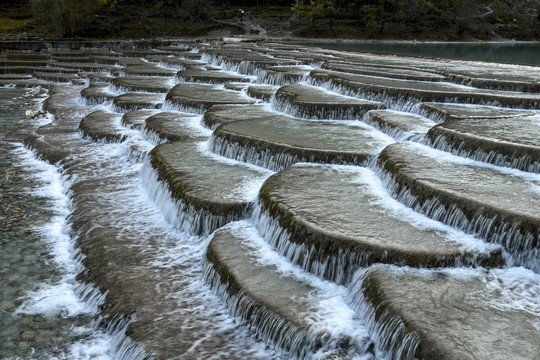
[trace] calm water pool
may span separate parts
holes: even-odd
[[[497,62],[540,66],[540,42],[502,42],[498,43],[492,42],[481,43],[461,42],[388,42],[366,41],[292,41],[293,44],[316,46],[332,49],[400,54],[422,56],[449,58],[467,60],[473,60],[493,62]]]

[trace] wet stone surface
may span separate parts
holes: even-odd
[[[145,91],[150,92],[165,93],[169,91],[174,85],[174,81],[172,77],[147,77],[127,76],[113,79],[111,83],[117,90],[132,91]]]
[[[203,112],[213,105],[228,104],[250,104],[254,102],[253,100],[235,91],[227,90],[220,86],[207,84],[197,84],[183,83],[175,86],[167,95],[166,100],[174,106],[191,109],[194,111],[198,111]]]
[[[282,66],[278,67],[269,67],[262,70],[259,74],[257,80],[262,83],[272,85],[285,85],[294,83],[299,82],[306,78],[309,74],[313,68],[305,66]]]
[[[265,101],[270,101],[270,100],[275,94],[279,88],[280,87],[269,85],[252,85],[247,88],[246,92],[248,96]]]
[[[71,82],[80,78],[75,74],[54,73],[42,72],[34,72],[33,75],[35,78],[40,79],[58,82]]]
[[[230,299],[232,311],[245,320],[261,329],[262,334],[290,352],[299,352],[304,353],[310,350],[309,344],[314,347],[326,335],[311,328],[311,324],[306,318],[307,314],[314,311],[312,302],[316,301],[317,294],[314,288],[290,276],[281,275],[272,265],[264,265],[259,262],[256,252],[241,228],[225,229],[217,230],[212,238],[206,254],[211,271],[215,273],[213,281],[215,287],[221,286],[227,288],[227,293],[232,294],[240,293],[240,300]],[[304,344],[304,349],[295,348],[299,343]],[[288,333],[287,337],[279,336],[284,333]],[[249,277],[244,276],[249,273]]]
[[[368,272],[360,286],[367,301],[374,310],[373,316],[378,317],[379,326],[388,326],[394,329],[401,325],[393,340],[387,343],[389,349],[396,357],[407,356],[419,359],[509,359],[536,359],[540,350],[539,314],[534,307],[516,307],[515,299],[512,295],[521,293],[519,281],[531,286],[529,278],[517,279],[515,274],[508,275],[506,270],[452,272],[436,271],[431,273],[395,268],[377,267]],[[532,294],[537,290],[538,284],[533,284]]]
[[[273,113],[267,111],[267,116],[250,120],[237,121],[222,125],[214,131],[213,138],[212,150],[221,155],[276,170],[280,170],[297,162],[306,161],[320,163],[347,164],[356,165],[365,163],[381,151],[389,142],[367,126],[354,126],[332,122],[316,122],[293,118]]]
[[[205,65],[204,62],[193,59],[186,58],[182,57],[174,57],[158,55],[147,56],[147,60],[154,62],[161,63],[167,66],[175,68],[199,68]],[[191,55],[196,56],[200,59],[201,54],[189,53]]]
[[[85,316],[70,318],[61,314],[15,313],[31,296],[31,292],[39,289],[41,285],[60,281],[63,275],[56,265],[50,246],[46,239],[48,233],[43,228],[51,222],[52,217],[57,216],[54,206],[50,199],[40,193],[43,183],[35,174],[39,171],[25,164],[27,153],[20,144],[8,143],[4,141],[20,137],[13,134],[36,129],[43,120],[25,117],[25,109],[35,109],[37,103],[35,97],[27,95],[27,90],[15,89],[0,89],[0,245],[2,249],[0,253],[0,340],[0,358],[45,359],[64,356],[69,345],[84,338],[87,334],[73,332],[73,328],[87,326],[91,320]]]
[[[164,68],[154,64],[149,63],[145,63],[144,65],[129,66],[122,69],[122,72],[127,75],[136,75],[157,76],[174,76],[177,70]]]
[[[191,230],[197,233],[207,234],[229,221],[241,219],[245,217],[249,208],[252,204],[252,199],[245,197],[244,189],[249,188],[251,183],[261,183],[268,175],[266,171],[253,169],[241,164],[236,164],[221,160],[207,151],[205,142],[173,142],[160,145],[151,152],[151,161],[158,174],[159,179],[165,183],[174,198],[183,202],[189,209],[183,210],[187,213],[200,213],[201,220],[190,225]],[[208,182],[212,178],[220,178],[219,182]],[[179,223],[179,227],[186,226]],[[205,224],[211,225],[205,228]]]
[[[532,116],[536,113],[529,111],[522,111],[497,107],[458,104],[440,103],[422,103],[420,106],[420,112],[431,118],[435,121],[440,122],[459,120],[490,119],[512,118],[528,116]]]
[[[447,79],[444,75],[438,74],[432,72],[420,71],[404,67],[396,67],[386,66],[349,63],[327,62],[320,67],[323,69],[342,72],[351,73],[374,76],[395,78],[408,80],[429,81],[443,81]]]
[[[124,111],[130,111],[142,109],[154,109],[161,108],[163,104],[164,95],[160,94],[156,94],[140,92],[132,92],[119,95],[114,98],[113,103],[119,110]]]
[[[435,124],[434,122],[426,118],[416,115],[408,113],[389,110],[375,110],[367,113],[366,118],[367,122],[377,128],[389,135],[401,141],[410,140],[417,140],[422,138]]]
[[[324,119],[360,119],[368,111],[385,107],[380,103],[363,100],[357,98],[342,96],[336,93],[333,93],[320,88],[302,84],[292,84],[281,87],[277,92],[273,104],[273,108],[279,111],[303,118]]]
[[[154,133],[161,139],[169,141],[194,140],[204,141],[208,138],[207,134],[200,129],[197,128],[197,125],[200,121],[200,116],[196,116],[187,114],[168,112],[161,112],[161,113],[148,117],[145,122],[145,129]]]
[[[348,359],[379,360],[387,357],[428,359],[529,358],[538,352],[540,197],[540,180],[530,164],[538,147],[538,115],[524,109],[539,109],[538,68],[525,66],[339,51],[242,37],[196,42],[168,40],[153,48],[146,42],[101,43],[102,48],[60,49],[45,45],[38,53],[11,51],[0,54],[0,84],[32,88],[30,96],[17,88],[0,89],[0,263],[0,358],[31,358],[228,359]],[[72,305],[49,312],[28,308],[37,297],[56,307],[49,287],[46,296],[32,292],[44,286],[72,286],[89,291],[83,283],[93,283],[107,296],[85,295],[84,309],[71,317]],[[54,176],[34,177],[44,163],[33,161],[22,142],[56,167],[66,181],[57,184],[69,197],[69,207],[52,203],[42,190]],[[136,319],[115,338],[99,338],[103,327],[90,324],[89,313],[109,319],[135,314]],[[83,256],[82,269],[63,270],[55,264],[59,237],[74,245]],[[42,86],[48,88],[50,97],[39,110],[31,97],[39,94]],[[63,232],[52,219],[67,221]],[[312,162],[351,164],[356,166],[323,165]],[[46,111],[54,121],[44,126]],[[79,292],[73,291],[73,301],[81,301]],[[281,171],[277,174],[254,164]],[[50,221],[56,228],[43,230]]]
[[[242,91],[248,88],[249,87],[249,83],[241,83],[235,82],[231,82],[224,85],[224,87],[225,89],[237,91]]]
[[[536,173],[540,172],[540,135],[538,131],[540,124],[540,115],[532,116],[501,118],[503,117],[482,119],[468,118],[450,121],[435,127],[428,133],[428,137],[436,148],[447,151],[451,151],[462,156],[470,157],[476,160],[488,162],[500,166],[506,166]]]
[[[470,163],[458,157],[409,142],[389,145],[379,156],[379,164],[394,184],[393,191],[400,200],[433,218],[463,229],[468,232],[475,233],[485,239],[503,244],[523,265],[537,269],[539,265],[536,258],[540,244],[538,240],[540,233],[540,180],[536,177],[531,178],[518,173],[510,173]],[[440,212],[440,205],[450,209],[445,212]]]
[[[122,117],[121,121],[124,126],[129,128],[142,129],[145,124],[145,120],[149,117],[158,113],[160,110],[136,110],[134,111],[126,112]]]
[[[98,110],[85,116],[81,121],[79,127],[84,135],[96,141],[115,142],[120,142],[124,141],[126,137],[126,133],[120,126],[120,115],[115,113],[110,113]]]
[[[91,83],[89,86],[81,91],[81,97],[89,104],[97,104],[113,100],[117,95],[112,92],[108,83]]]
[[[378,180],[370,170],[363,168],[343,167],[305,166],[297,165],[270,177],[261,188],[260,197],[264,211],[277,221],[283,232],[289,233],[289,240],[279,239],[294,244],[274,243],[275,247],[289,253],[288,246],[298,246],[312,249],[308,258],[300,257],[294,260],[300,265],[316,273],[320,263],[321,275],[338,282],[347,282],[358,267],[380,262],[419,267],[430,267],[451,266],[482,258],[493,265],[502,265],[499,249],[488,250],[479,240],[475,244],[459,243],[458,238],[464,234],[442,231],[433,225],[413,226],[414,214],[407,213],[406,208],[396,208],[388,198],[377,194]],[[333,272],[334,267],[325,267],[326,263],[339,263],[340,272]],[[490,251],[494,255],[489,259]]]
[[[408,110],[413,103],[432,101],[437,102],[456,102],[491,105],[500,105],[513,108],[537,109],[540,99],[540,95],[532,93],[516,93],[493,91],[461,86],[445,82],[424,82],[376,77],[323,70],[313,70],[310,75],[314,84],[324,84],[345,93],[377,101],[381,101],[394,108]]]
[[[250,82],[250,78],[220,71],[215,71],[200,69],[188,69],[177,72],[177,78],[182,82],[206,83],[211,84],[223,84],[231,82]]]
[[[251,120],[259,118],[269,117],[267,105],[259,104],[254,104],[252,105],[215,105],[206,111],[203,117],[203,124],[209,128],[214,129],[220,125],[242,120]]]

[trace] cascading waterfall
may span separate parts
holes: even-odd
[[[298,162],[313,161],[316,159],[283,152],[277,152],[270,148],[263,149],[259,146],[231,141],[230,137],[223,137],[213,134],[209,141],[209,150],[224,157],[248,163],[275,171],[280,171]]]
[[[466,233],[493,243],[502,245],[513,256],[506,261],[511,265],[524,266],[535,271],[540,271],[540,263],[538,259],[540,255],[540,249],[538,241],[540,234],[531,232],[519,221],[506,221],[501,215],[493,214],[477,213],[470,219],[457,204],[445,204],[434,196],[421,201],[417,195],[408,187],[397,180],[395,176],[384,170],[384,163],[379,162],[373,162],[372,168],[382,180],[394,198],[410,208],[435,220],[451,226]]]
[[[530,152],[516,157],[515,154],[502,153],[492,150],[486,150],[481,147],[470,148],[472,147],[465,139],[458,142],[449,140],[448,136],[441,134],[424,138],[422,142],[438,150],[445,151],[457,156],[469,158],[473,160],[492,164],[496,166],[513,168],[523,171],[534,173],[540,173],[540,160],[532,158]]]
[[[332,106],[326,106],[318,104],[306,105],[300,106],[292,103],[288,97],[284,97],[280,95],[279,91],[270,99],[270,105],[273,111],[287,114],[292,116],[304,119],[315,119],[356,120],[361,119],[364,115],[366,111],[359,111],[358,109],[344,108]]]
[[[110,123],[110,132],[120,131],[126,136],[115,140],[68,129],[63,138],[66,149],[61,168],[64,192],[73,203],[65,217],[65,236],[82,250],[74,250],[72,255],[77,263],[71,274],[72,292],[86,306],[85,313],[103,313],[92,327],[109,350],[106,355],[121,359],[150,359],[154,352],[166,358],[178,356],[205,358],[218,357],[264,359],[411,359],[418,355],[423,341],[422,333],[414,331],[406,319],[391,312],[389,301],[369,274],[378,269],[399,269],[437,277],[441,269],[408,269],[406,260],[394,261],[389,247],[382,250],[383,256],[365,251],[313,240],[308,228],[296,223],[260,192],[258,199],[255,192],[268,177],[299,162],[348,164],[360,174],[358,182],[366,186],[371,205],[381,205],[382,211],[421,229],[443,234],[458,248],[452,255],[432,258],[438,265],[476,274],[513,272],[512,266],[522,266],[540,273],[538,234],[518,221],[503,219],[503,215],[478,212],[472,215],[456,204],[446,204],[435,196],[421,200],[419,195],[384,168],[385,164],[369,155],[366,161],[347,161],[348,154],[341,148],[325,158],[314,149],[305,152],[291,140],[285,144],[239,136],[218,129],[199,150],[214,160],[236,166],[261,167],[272,170],[259,175],[244,175],[239,186],[232,185],[224,198],[249,203],[242,213],[217,215],[186,203],[161,176],[150,152],[153,147],[168,142],[157,132],[144,127],[127,129],[118,123]],[[217,231],[243,227],[254,229],[248,240],[258,265],[270,267],[280,274],[293,277],[315,289],[307,298],[319,307],[302,316],[312,327],[300,328],[237,284],[213,260],[209,245]],[[442,123],[444,116],[424,110],[419,103],[428,97],[424,86],[410,91],[332,78],[321,71],[304,76],[292,69],[290,73],[264,69],[264,59],[252,44],[243,48],[241,43],[223,47],[222,55],[212,49],[218,42],[203,45],[201,61],[225,71],[251,76],[251,84],[283,85],[304,82],[347,96],[381,102],[390,109],[419,114]],[[394,138],[385,137],[385,145],[395,141],[413,141],[478,161],[540,173],[540,163],[527,155],[515,158],[489,151],[466,148],[465,143],[453,144],[443,135],[428,139],[421,122],[400,128],[405,119],[389,123],[371,121],[365,111],[330,105],[296,105],[294,101],[278,92],[267,106],[274,111],[305,119],[324,119],[350,125],[360,120]],[[101,108],[119,114],[156,105],[160,110],[204,114],[211,102],[203,97],[190,99],[188,93],[171,94],[171,101],[143,91],[147,96],[113,104],[114,97],[128,91],[128,87],[101,84],[70,106]],[[457,91],[440,101],[467,103],[480,102],[490,103],[489,94],[472,94],[470,100]],[[148,66],[179,70],[186,68],[161,58]],[[116,65],[118,70],[102,76],[135,76],[140,69],[121,71],[122,65]],[[518,301],[536,296],[537,286],[532,291],[513,294]],[[323,52],[329,59],[354,61],[338,52]],[[31,314],[39,304],[28,301],[18,311]],[[452,81],[476,85],[472,78],[448,75]],[[483,268],[493,253],[500,270]],[[148,51],[122,53],[119,49],[117,56],[146,56]],[[104,67],[84,64],[84,70],[104,72]],[[127,300],[123,296],[139,289],[143,295]],[[86,355],[73,349],[66,357],[82,358]],[[380,58],[367,54],[358,57],[374,63]],[[522,306],[535,317],[537,304]],[[275,89],[260,86],[257,90],[267,96]],[[503,303],[503,309],[522,309],[514,303]],[[175,353],[160,353],[162,346],[174,349]],[[73,277],[77,272],[85,284],[75,283]],[[534,273],[524,287],[538,282]],[[224,176],[242,173],[229,169],[223,171]],[[79,83],[79,79],[72,84],[73,91],[80,92]],[[97,77],[85,80],[86,86],[94,85]],[[174,81],[179,84],[190,78],[175,77]],[[87,270],[80,265],[89,259],[99,264],[87,263]],[[256,56],[240,60],[242,52]],[[77,69],[82,60],[65,67]],[[241,86],[231,85],[227,91],[237,91]],[[373,301],[373,294],[380,294],[381,302]],[[49,136],[53,128],[38,136]],[[387,261],[393,265],[372,264]],[[481,300],[490,302],[488,294]],[[67,78],[57,76],[55,82]]]
[[[176,112],[187,113],[191,114],[204,115],[205,111],[207,110],[207,106],[203,105],[187,104],[182,105],[171,101],[166,98],[161,110],[165,112],[169,112],[171,111]]]
[[[240,220],[235,214],[217,215],[203,209],[197,209],[190,205],[185,204],[182,200],[175,198],[165,183],[159,180],[157,172],[154,170],[149,161],[145,161],[141,170],[141,178],[151,198],[161,210],[165,218],[176,228],[189,233],[207,236],[220,227],[232,221]],[[239,218],[244,218],[248,216],[250,209],[245,209],[245,215]]]
[[[362,320],[356,317],[348,302],[346,288],[321,279],[293,265],[272,250],[269,246],[250,225],[249,220],[228,224],[225,228],[242,237],[242,241],[258,259],[260,266],[269,265],[283,276],[295,278],[307,284],[313,288],[307,300],[312,302],[312,308],[306,309],[310,314],[309,329],[299,327],[293,323],[284,319],[272,308],[267,306],[264,299],[257,299],[245,293],[236,281],[219,262],[219,254],[211,245],[207,251],[207,255],[204,261],[205,277],[229,308],[234,315],[248,322],[248,326],[267,341],[276,345],[291,359],[327,359],[333,356],[341,358],[355,358],[362,354],[369,354],[373,345]]]
[[[321,87],[329,91],[341,94],[347,96],[355,97],[362,99],[379,102],[383,103],[388,109],[405,112],[412,112],[418,105],[418,103],[422,102],[422,99],[400,93],[393,94],[390,92],[371,91],[366,89],[362,90],[349,86],[345,83],[339,83],[328,80],[324,81],[320,79],[311,78],[308,78],[308,83],[312,85]],[[451,102],[457,99],[447,99],[447,102]]]
[[[420,142],[424,140],[427,131],[407,131],[403,129],[397,127],[393,127],[385,123],[372,120],[370,116],[369,111],[362,117],[362,121],[392,138],[396,140],[396,142],[412,141],[413,142]]]
[[[44,180],[47,184],[46,188],[40,191],[55,203],[53,210],[57,213],[41,231],[48,236],[45,240],[49,243],[55,261],[64,273],[58,283],[52,284],[45,283],[38,289],[26,295],[28,299],[17,309],[16,314],[24,315],[43,314],[58,314],[63,317],[97,316],[100,305],[104,303],[107,294],[102,292],[92,283],[82,283],[76,280],[76,276],[85,270],[83,263],[84,256],[79,250],[74,248],[75,237],[71,228],[70,213],[74,210],[70,200],[69,186],[72,182],[62,169],[44,162],[36,152],[21,147],[20,153],[28,167],[33,167],[44,174],[34,175]],[[87,338],[76,341],[62,353],[67,358],[83,358],[87,356],[99,356],[105,358],[144,360],[151,359],[144,351],[143,346],[127,337],[125,331],[133,319],[119,316],[107,320],[98,315],[95,320],[76,331],[87,334]]]
[[[356,311],[362,319],[366,320],[366,325],[369,329],[376,344],[384,354],[384,358],[389,359],[415,359],[416,351],[421,342],[419,336],[414,332],[408,330],[407,325],[402,320],[389,312],[385,307],[385,302],[383,301],[376,305],[366,299],[365,292],[370,291],[377,292],[376,287],[366,289],[369,285],[365,286],[366,277],[369,273],[369,269],[365,270],[363,269],[356,272],[348,288]]]
[[[153,144],[153,145],[157,146],[166,142],[167,142],[167,139],[162,138],[158,133],[150,129],[146,128],[145,127],[142,131],[142,137],[144,138]]]
[[[285,72],[283,72],[261,69],[257,76],[257,83],[280,86],[301,82],[307,81],[308,75],[303,76],[292,74],[288,74]]]
[[[314,245],[309,246],[301,242],[297,242],[291,241],[291,234],[279,224],[279,220],[271,216],[260,201],[254,207],[251,219],[257,229],[264,239],[280,254],[292,262],[308,272],[340,284],[347,284],[358,267],[369,265],[371,254],[368,252],[357,252],[347,251],[340,248],[335,252],[331,254],[326,254]]]
[[[225,302],[232,315],[238,318],[248,320],[247,324],[249,328],[268,342],[274,344],[283,351],[288,358],[302,360],[300,359],[312,358],[312,353],[322,346],[315,336],[311,336],[294,326],[289,322],[281,318],[272,312],[252,298],[248,296],[241,290],[231,294],[228,284],[222,280],[222,276],[217,272],[212,264],[206,259],[203,260],[204,276],[205,280],[221,300]]]

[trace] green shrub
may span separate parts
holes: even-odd
[[[82,30],[92,22],[93,18],[100,7],[99,0],[30,0],[31,4],[32,13],[35,19],[41,24],[46,26],[48,30],[59,34],[65,37],[73,37],[78,32]]]

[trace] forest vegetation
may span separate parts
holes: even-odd
[[[286,37],[429,40],[540,40],[540,0],[296,0],[3,0],[0,6],[0,33],[6,38],[29,38],[33,37],[102,39],[109,38],[139,38],[217,36],[245,34]]]

